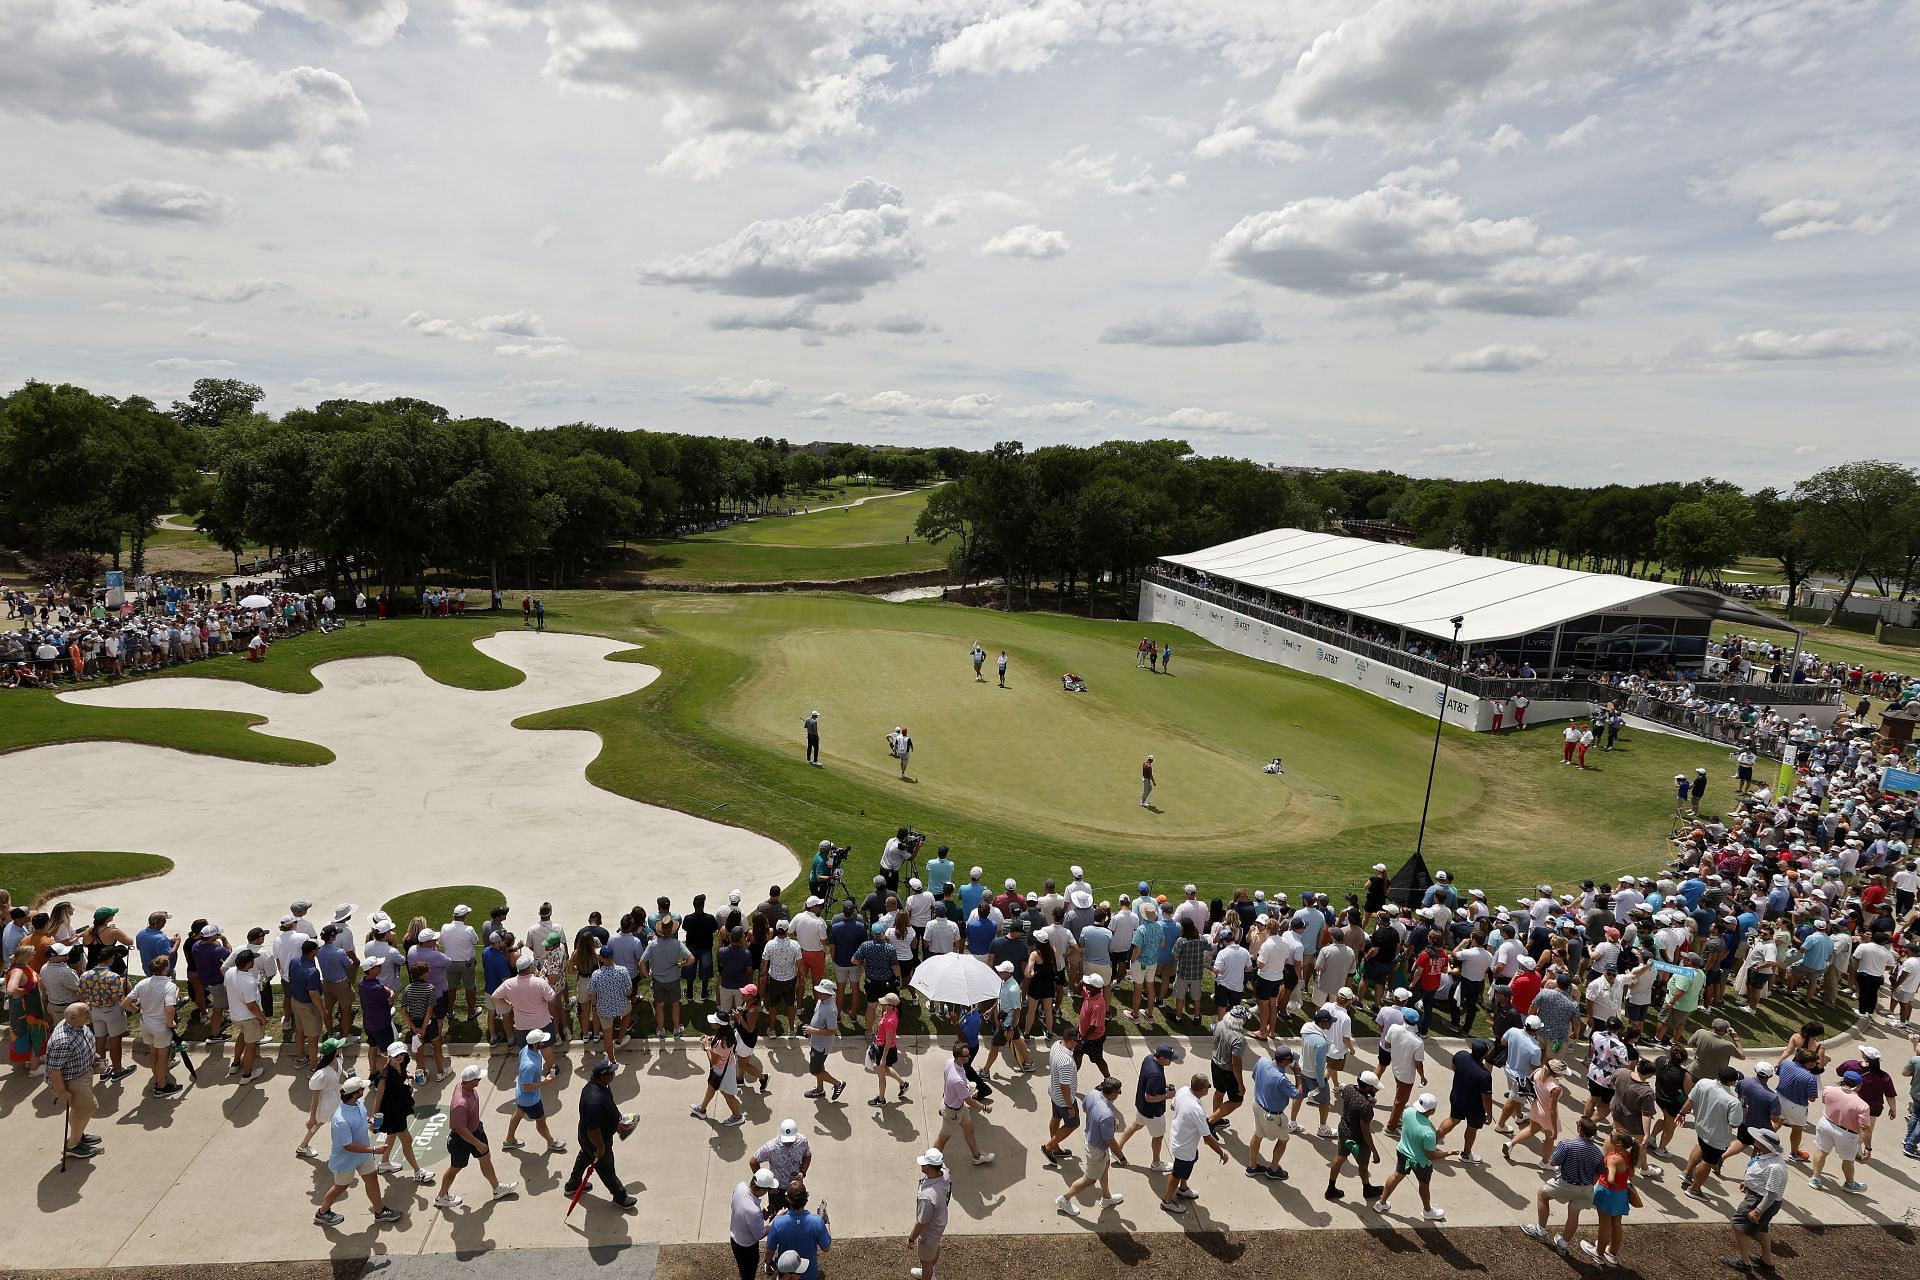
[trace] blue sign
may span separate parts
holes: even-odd
[[[1884,791],[1920,791],[1920,773],[1890,767],[1884,770],[1880,788]]]
[[[105,575],[105,585],[110,590],[124,590],[124,573],[119,570],[108,570]]]

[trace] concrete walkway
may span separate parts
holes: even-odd
[[[746,1127],[732,1131],[687,1115],[702,1090],[703,1065],[694,1043],[625,1051],[615,1095],[641,1118],[633,1138],[616,1148],[620,1175],[640,1201],[634,1212],[618,1211],[596,1186],[569,1220],[562,1188],[574,1155],[545,1156],[534,1133],[529,1150],[495,1154],[501,1177],[519,1182],[520,1197],[489,1204],[477,1165],[462,1172],[455,1189],[468,1203],[445,1213],[430,1206],[436,1190],[389,1178],[388,1196],[407,1216],[395,1227],[375,1228],[360,1188],[338,1206],[347,1222],[330,1231],[310,1222],[326,1170],[294,1155],[306,1109],[305,1075],[283,1061],[257,1085],[244,1086],[195,1054],[202,1081],[173,1102],[146,1096],[143,1075],[99,1089],[103,1110],[91,1129],[106,1143],[100,1158],[59,1171],[59,1109],[45,1088],[17,1073],[0,1086],[0,1142],[11,1175],[13,1211],[0,1215],[0,1255],[16,1268],[73,1266],[78,1248],[93,1267],[340,1257],[477,1254],[493,1249],[593,1249],[603,1259],[624,1245],[724,1240],[731,1190],[746,1174],[746,1158],[791,1115],[815,1148],[808,1184],[842,1237],[903,1234],[911,1218],[915,1160],[935,1134],[943,1046],[908,1051],[909,1102],[880,1111],[866,1105],[873,1083],[858,1070],[859,1040],[846,1040],[831,1069],[851,1083],[839,1106],[805,1100],[801,1041],[762,1041],[775,1077],[770,1098],[749,1097]],[[980,1142],[997,1162],[973,1168],[956,1138],[951,1232],[1001,1234],[1420,1227],[1415,1187],[1402,1187],[1384,1221],[1362,1205],[1350,1170],[1346,1202],[1322,1199],[1329,1141],[1296,1137],[1282,1160],[1293,1180],[1277,1184],[1242,1176],[1249,1111],[1236,1112],[1226,1143],[1234,1159],[1224,1166],[1205,1150],[1193,1183],[1201,1197],[1183,1219],[1159,1211],[1143,1133],[1127,1148],[1134,1167],[1114,1170],[1112,1184],[1126,1204],[1070,1221],[1052,1203],[1079,1168],[1080,1139],[1060,1171],[1047,1169],[1036,1151],[1044,1137],[1044,1072],[1011,1080],[996,1066],[997,1108],[979,1127]],[[1920,1211],[1920,1163],[1900,1157],[1900,1123],[1883,1127],[1862,1195],[1812,1191],[1797,1165],[1783,1217],[1794,1224],[1903,1223]],[[1444,1159],[1434,1180],[1434,1199],[1454,1225],[1514,1227],[1515,1249],[1534,1248],[1516,1229],[1530,1219],[1536,1172],[1501,1160],[1497,1136],[1486,1130],[1476,1149],[1492,1163],[1472,1169]],[[1633,1221],[1721,1221],[1744,1160],[1734,1159],[1706,1205],[1680,1196],[1677,1167],[1639,1184],[1648,1202]],[[420,1089],[423,1117],[414,1132],[422,1163],[446,1178],[444,1103],[454,1084]],[[499,1054],[481,1088],[489,1139],[502,1141],[511,1104],[512,1058]],[[577,1051],[558,1095],[553,1131],[572,1145],[580,1077]],[[1109,1045],[1128,1114],[1143,1041]],[[1453,1041],[1429,1042],[1428,1088],[1445,1102]],[[1912,1051],[1904,1038],[1883,1033],[1874,1037],[1895,1075]],[[1171,1077],[1206,1069],[1204,1044]],[[1574,1086],[1564,1126],[1569,1132],[1584,1091]],[[1850,1038],[1832,1046],[1836,1062],[1859,1047]],[[393,1268],[397,1280],[440,1273]],[[1089,1063],[1079,1079],[1090,1088],[1097,1074]]]

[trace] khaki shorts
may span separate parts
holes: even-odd
[[[923,1263],[930,1264],[936,1261],[939,1255],[943,1238],[943,1233],[922,1234],[916,1242],[918,1260]]]
[[[1256,1105],[1254,1109],[1255,1129],[1256,1136],[1263,1140],[1274,1141],[1284,1145],[1288,1137],[1287,1121],[1284,1115],[1265,1111]]]
[[[1541,1189],[1550,1201],[1584,1206],[1593,1203],[1593,1185],[1577,1185],[1565,1182],[1557,1176],[1547,1180]]]
[[[289,1001],[290,1006],[293,1011],[296,1029],[302,1034],[317,1037],[323,1033],[322,1013],[314,1002]]]
[[[1794,1127],[1805,1127],[1808,1121],[1808,1104],[1793,1102],[1783,1098],[1779,1103],[1780,1118],[1782,1123]]]
[[[1089,962],[1084,965],[1084,973],[1088,975],[1099,975],[1107,985],[1111,985],[1112,977],[1112,966],[1110,962]]]
[[[956,1108],[949,1108],[943,1105],[940,1109],[941,1126],[938,1141],[946,1141],[964,1128],[966,1107]]]
[[[337,1187],[351,1187],[356,1180],[373,1173],[375,1165],[379,1162],[373,1154],[367,1154],[357,1163],[346,1170],[333,1172],[333,1182]]]
[[[123,1037],[128,1028],[128,1017],[124,1009],[115,1006],[92,1009],[91,1014],[92,1027],[96,1038]]]
[[[1103,1147],[1098,1149],[1089,1148],[1085,1153],[1083,1167],[1083,1176],[1096,1181],[1107,1173],[1111,1164],[1111,1151]]]
[[[738,989],[731,990],[719,987],[716,992],[716,1007],[719,1012],[728,1013],[743,1006],[744,998]]]
[[[1138,1122],[1143,1131],[1153,1138],[1161,1138],[1165,1136],[1167,1124],[1165,1113],[1155,1116],[1141,1116],[1137,1117]]]
[[[232,1030],[242,1043],[257,1044],[264,1038],[264,1027],[260,1020],[252,1018],[244,1018],[233,1021]]]
[[[141,1038],[143,1043],[154,1048],[166,1048],[172,1044],[172,1032],[163,1025],[157,1027],[143,1023],[141,1029]]]

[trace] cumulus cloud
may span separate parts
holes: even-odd
[[[1091,414],[1096,408],[1095,402],[1090,401],[1058,402],[1008,408],[1004,411],[1007,417],[1023,420],[1034,420],[1058,423],[1071,421]]]
[[[1379,185],[1408,187],[1440,183],[1452,178],[1458,174],[1460,166],[1458,158],[1449,157],[1430,165],[1411,165],[1388,173],[1381,178]]]
[[[408,14],[407,0],[265,0],[271,6],[332,27],[346,34],[357,43],[372,45],[385,43],[398,33]]]
[[[1419,450],[1418,456],[1424,458],[1482,458],[1491,456],[1494,451],[1475,441],[1447,443]]]
[[[1503,344],[1491,344],[1474,350],[1459,352],[1436,364],[1425,366],[1429,371],[1460,373],[1504,373],[1522,371],[1546,360],[1546,353],[1538,347],[1528,344],[1511,345]]]
[[[878,332],[910,336],[937,330],[938,326],[934,325],[923,317],[909,313],[891,313],[874,322],[873,328]]]
[[[152,142],[280,164],[301,163],[337,168],[349,162],[353,135],[366,124],[367,116],[349,81],[331,71],[308,65],[273,71],[215,41],[248,31],[259,14],[251,5],[210,0],[168,0],[164,3],[104,4],[86,0],[9,0],[0,7],[0,46],[8,50],[8,71],[0,80],[0,106],[52,121],[98,123]]]
[[[787,307],[774,310],[724,313],[710,318],[707,323],[710,329],[725,332],[747,331],[800,332],[812,338],[848,336],[858,331],[858,326],[848,321],[830,321],[819,317],[815,302],[804,299]]]
[[[1044,0],[1030,7],[999,14],[966,26],[934,50],[930,65],[936,74],[944,75],[961,72],[989,75],[1034,71],[1051,61],[1057,49],[1092,32],[1095,23],[1085,7],[1076,0]]]
[[[1193,154],[1199,159],[1221,159],[1245,156],[1273,162],[1299,160],[1307,154],[1302,147],[1284,140],[1267,138],[1253,124],[1222,122],[1210,133],[1200,138],[1193,147]]]
[[[1842,231],[1871,235],[1879,234],[1892,226],[1895,216],[1892,212],[1848,214],[1842,201],[1830,199],[1798,198],[1787,200],[1763,210],[1755,219],[1761,226],[1771,228],[1774,239],[1793,240]]]
[[[1259,341],[1265,336],[1262,322],[1250,307],[1230,307],[1191,317],[1169,309],[1161,310],[1148,317],[1114,324],[1101,333],[1099,341],[1105,344],[1124,344],[1163,347],[1209,347]]]
[[[1850,328],[1829,328],[1807,333],[1791,333],[1775,329],[1758,330],[1740,334],[1714,348],[1715,354],[1732,360],[1759,362],[1838,360],[1902,355],[1914,349],[1917,342],[1912,334],[1902,330],[1865,330]]]
[[[811,408],[798,411],[793,416],[799,419],[817,421],[829,420],[831,416],[827,410],[818,408]]]
[[[1050,170],[1060,179],[1071,184],[1094,186],[1111,195],[1151,196],[1185,189],[1188,184],[1187,174],[1177,172],[1162,180],[1154,176],[1152,164],[1144,164],[1129,178],[1120,177],[1117,168],[1118,152],[1099,154],[1082,144],[1051,163]]]
[[[865,400],[850,405],[858,412],[887,417],[900,417],[916,414],[933,418],[956,420],[977,420],[987,417],[992,411],[996,396],[982,393],[973,393],[948,399],[924,398],[895,390],[877,392]],[[847,403],[844,397],[821,397],[821,404]]]
[[[1202,409],[1197,407],[1184,407],[1164,415],[1140,418],[1140,425],[1156,429],[1170,429],[1208,434],[1246,435],[1263,434],[1270,430],[1266,422],[1231,411]]]
[[[1488,138],[1478,141],[1470,141],[1465,145],[1488,156],[1496,156],[1508,150],[1517,150],[1524,145],[1527,140],[1525,133],[1511,123],[1502,123]]]
[[[169,357],[155,360],[149,363],[150,368],[170,372],[219,373],[238,368],[236,362],[223,359],[202,359],[183,357]]]
[[[867,289],[891,281],[923,264],[923,256],[912,234],[902,191],[891,185],[866,177],[846,188],[838,199],[797,218],[756,221],[726,241],[692,253],[666,259],[635,269],[643,284],[687,286],[702,291],[749,297],[807,297],[823,303],[855,301]]]
[[[658,163],[662,171],[704,179],[768,152],[794,152],[825,138],[859,131],[863,106],[885,91],[881,81],[893,67],[886,56],[867,51],[869,23],[857,9],[825,4],[770,4],[763,0],[620,0],[457,0],[456,19],[474,39],[495,28],[545,27],[546,73],[567,87],[619,98],[638,96],[660,104],[662,126],[675,143]]]
[[[1756,221],[1777,240],[1788,241],[1838,233],[1877,235],[1893,226],[1899,209],[1920,191],[1913,145],[1904,137],[1879,134],[1837,134],[1796,143],[1742,161],[1716,173],[1694,179],[1688,192],[1704,202],[1754,208]]]
[[[253,278],[225,286],[195,286],[187,290],[188,295],[198,301],[221,303],[242,303],[264,295],[290,291],[290,287],[282,281],[265,278]]]
[[[1303,131],[1391,134],[1427,128],[1461,109],[1552,93],[1565,96],[1591,90],[1633,54],[1678,29],[1688,8],[1662,0],[1617,0],[1603,5],[1581,0],[1382,0],[1319,36],[1283,78],[1265,110],[1275,127]]]
[[[924,220],[926,227],[936,227],[951,224],[962,218],[984,214],[1025,213],[1032,207],[1023,198],[1005,191],[989,189],[964,189],[942,195],[934,201]]]
[[[1064,255],[1070,248],[1069,240],[1061,231],[1043,228],[1033,224],[1025,224],[1011,228],[980,245],[980,253],[992,256],[1033,259],[1047,259]]]
[[[1564,316],[1606,291],[1634,282],[1642,273],[1642,259],[1579,251],[1570,237],[1545,237],[1531,218],[1470,219],[1460,198],[1446,191],[1384,186],[1349,197],[1312,197],[1242,219],[1213,246],[1213,262],[1236,274],[1274,286],[1336,299],[1377,301],[1410,311],[1447,308],[1533,316]]]
[[[748,382],[722,376],[703,386],[682,387],[682,393],[690,398],[711,403],[732,404],[770,405],[784,397],[787,391],[787,385],[760,377]]]
[[[106,187],[86,190],[83,195],[96,212],[112,218],[133,221],[190,221],[211,224],[222,222],[234,212],[235,203],[230,197],[195,186],[174,182],[131,179]]]
[[[431,316],[423,310],[415,310],[402,319],[402,326],[428,337],[445,337],[472,343],[493,343],[492,354],[500,357],[539,359],[578,354],[565,338],[547,333],[544,317],[527,309],[479,317],[464,323],[448,318]]]
[[[380,390],[384,384],[374,381],[349,384],[339,381],[324,385],[319,378],[310,376],[287,385],[290,391],[303,395],[315,395],[323,399],[362,399]]]

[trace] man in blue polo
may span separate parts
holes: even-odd
[[[796,1182],[786,1190],[787,1208],[769,1222],[766,1238],[767,1256],[777,1257],[790,1250],[807,1263],[802,1273],[811,1280],[825,1280],[819,1257],[831,1249],[832,1241],[828,1219],[824,1214],[810,1212],[806,1208],[809,1198],[806,1186]]]

